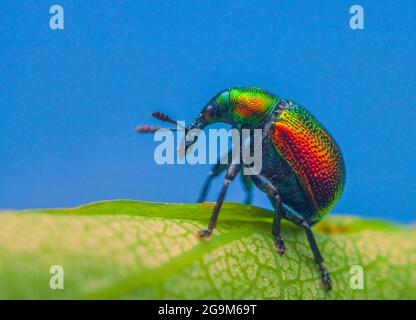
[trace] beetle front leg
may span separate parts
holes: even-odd
[[[227,169],[225,180],[219,196],[217,200],[207,229],[198,232],[198,236],[208,239],[211,235],[216,225],[219,213],[219,212],[224,201],[225,196],[228,186],[232,181],[238,174],[241,168],[241,164],[233,164],[231,163]]]
[[[217,177],[219,175],[223,172],[227,170],[229,162],[230,164],[232,160],[232,148],[225,156],[217,161],[217,164],[214,165],[207,178],[202,189],[197,201],[199,203],[204,202],[211,183],[213,178]]]
[[[216,177],[222,172],[226,170],[227,165],[219,163],[215,165],[209,173],[208,177],[205,182],[197,201],[199,203],[204,202],[211,183],[213,178]]]

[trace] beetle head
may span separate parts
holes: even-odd
[[[184,132],[184,140],[181,144],[182,150],[181,148],[178,150],[183,157],[197,140],[198,136],[197,137],[198,129],[203,129],[207,123],[206,116],[209,115],[209,109],[207,113],[202,113],[186,128],[182,127],[180,123],[163,113],[159,112],[153,112],[152,115],[155,118],[161,121],[171,123],[176,125],[176,128],[165,128],[148,125],[141,125],[136,128],[136,132],[141,133],[153,133],[159,130],[163,130],[180,131]]]
[[[230,113],[229,94],[229,90],[224,90],[215,96],[202,110],[196,118],[192,121],[188,127],[184,128],[179,125],[177,121],[174,120],[170,117],[160,112],[153,112],[152,116],[161,121],[171,123],[177,125],[177,128],[161,128],[153,126],[144,125],[136,128],[136,131],[140,133],[153,133],[160,129],[163,129],[175,131],[179,129],[184,131],[185,137],[181,144],[180,153],[183,157],[187,153],[198,139],[198,132],[211,123],[220,122],[230,122],[229,117]]]
[[[202,110],[199,114],[185,130],[186,135],[185,144],[184,142],[185,150],[184,154],[189,151],[192,145],[196,142],[198,138],[196,129],[202,130],[206,126],[218,122],[231,123],[230,116],[230,105],[228,102],[228,90],[224,90],[215,96]]]

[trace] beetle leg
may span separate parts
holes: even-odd
[[[279,255],[284,255],[286,251],[286,247],[284,242],[282,238],[281,237],[281,227],[280,229],[282,216],[279,210],[275,209],[275,214],[273,219],[272,232],[272,233],[275,238],[275,247],[277,250]],[[280,202],[279,205],[280,207]]]
[[[253,195],[253,182],[250,175],[241,174],[243,175],[241,175],[243,186],[246,192],[246,197],[244,201],[245,204],[251,204]],[[254,136],[254,131],[250,129],[250,136],[245,139],[249,139],[250,145],[247,145],[246,142],[247,140],[242,141],[241,144],[242,148],[248,149],[248,153],[250,154],[254,152],[255,151],[251,152],[251,150],[254,150],[254,139],[253,134]],[[232,158],[232,152],[229,157]],[[244,155],[244,151],[243,149],[243,153]],[[244,162],[244,158],[243,161],[241,162]]]
[[[275,214],[273,219],[272,232],[275,239],[275,246],[280,256],[285,253],[286,249],[283,239],[281,237],[281,228],[280,228],[282,216],[281,207],[281,199],[279,193],[277,189],[267,178],[262,175],[254,175],[250,177],[259,189],[267,194],[271,200],[275,210]]]
[[[324,261],[312,231],[309,225],[305,226],[305,230],[308,241],[314,256],[316,262],[319,266],[322,276],[322,282],[325,287],[329,290],[333,289],[332,288],[332,282],[329,274],[324,263]]]
[[[204,202],[213,178],[217,177],[220,174],[227,169],[228,163],[231,163],[232,157],[232,150],[230,150],[227,156],[224,156],[217,164],[213,166],[204,184],[197,201],[199,203]],[[242,175],[241,174],[243,186],[246,192],[246,196],[244,202],[246,204],[251,204],[253,191],[252,188],[252,180],[248,177],[250,176]],[[222,163],[226,157],[229,159],[227,163]]]
[[[197,201],[199,203],[204,202],[213,178],[216,177],[227,169],[229,163],[230,165],[232,158],[232,149],[221,159],[219,159],[218,163],[214,165],[207,178],[202,189]],[[227,162],[225,163],[224,164],[226,158]]]
[[[222,172],[226,170],[227,166],[226,164],[217,163],[212,169],[209,173],[209,174],[204,184],[200,194],[197,201],[199,203],[204,202],[213,178],[217,176]]]
[[[241,168],[241,164],[230,164],[227,169],[227,172],[225,178],[224,183],[219,196],[217,200],[207,229],[198,232],[198,236],[206,238],[206,239],[210,237],[214,228],[215,228],[217,221],[219,212],[224,200],[225,196],[228,186],[232,181],[238,174]]]
[[[322,283],[328,290],[332,290],[332,282],[329,274],[324,263],[324,261],[310,226],[304,218],[299,214],[289,207],[285,206],[283,212],[284,216],[290,221],[304,228],[309,245],[314,256],[315,261],[319,266],[322,276]]]

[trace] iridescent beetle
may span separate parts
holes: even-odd
[[[330,290],[333,286],[311,229],[313,225],[322,219],[330,210],[341,195],[345,179],[344,163],[340,150],[334,140],[322,126],[306,109],[295,103],[278,97],[259,88],[231,88],[222,91],[212,98],[186,130],[197,128],[201,129],[210,124],[217,122],[227,123],[238,130],[247,129],[262,129],[262,169],[258,175],[242,175],[244,184],[248,194],[246,202],[250,202],[251,196],[252,181],[259,189],[267,194],[274,208],[274,217],[272,227],[272,233],[275,239],[275,246],[279,254],[283,255],[286,249],[281,234],[280,224],[282,217],[303,228],[317,264],[319,265],[324,286]],[[217,200],[207,229],[200,231],[198,235],[206,238],[210,237],[216,225],[219,212],[229,184],[238,174],[244,164],[231,163],[227,165],[217,164],[210,173],[198,200],[200,203],[204,200],[212,178],[226,171],[224,184]],[[173,119],[156,111],[153,116],[163,121],[177,123]],[[139,126],[137,132],[155,132],[158,128],[151,126]],[[185,153],[195,141],[186,141]]]

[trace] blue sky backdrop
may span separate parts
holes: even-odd
[[[157,124],[148,115],[158,109],[182,120],[191,121],[211,96],[221,89],[233,86],[259,86],[304,105],[328,128],[342,149],[346,162],[347,182],[344,194],[333,211],[407,222],[416,220],[415,156],[416,90],[416,5],[411,1],[227,1],[17,1],[1,0],[0,8],[0,208],[67,207],[98,200],[121,198],[173,202],[194,202],[210,166],[157,166],[152,157],[156,145],[151,136],[139,136],[133,131],[136,125],[142,123]],[[65,14],[65,30],[53,32],[49,27],[49,7],[56,3],[63,6]],[[365,30],[349,29],[349,6],[359,3],[365,9]],[[241,201],[244,197],[239,179],[230,189],[227,201]],[[270,208],[266,197],[257,191],[253,203]],[[210,200],[216,199],[221,183],[221,177],[214,184],[209,195]]]

